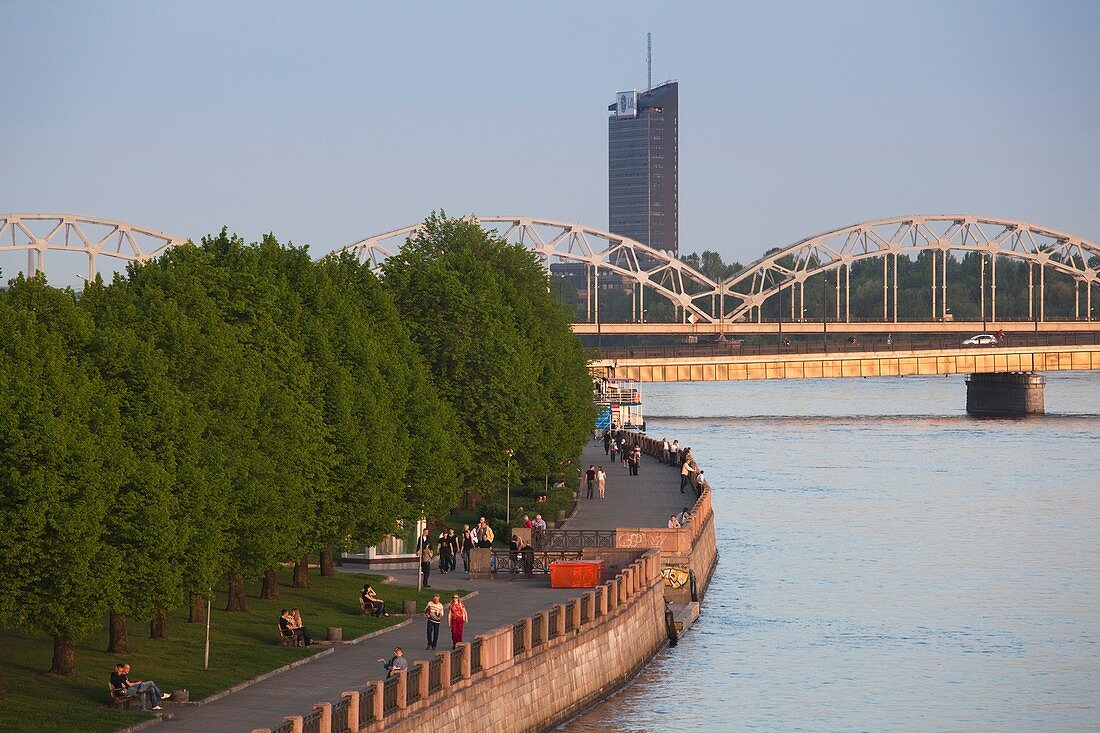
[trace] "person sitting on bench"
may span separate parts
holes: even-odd
[[[387,616],[390,614],[384,612],[384,601],[377,595],[370,583],[364,585],[360,595],[360,605],[364,613],[370,613],[374,617]]]
[[[161,710],[160,701],[171,698],[171,693],[165,693],[152,681],[131,680],[127,677],[131,668],[128,663],[120,663],[115,665],[115,671],[110,676],[109,682],[112,690],[121,692],[126,697],[138,697],[141,711],[146,711],[146,698],[147,696],[152,710]]]

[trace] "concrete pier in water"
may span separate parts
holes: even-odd
[[[967,388],[966,410],[968,414],[979,416],[1017,416],[1045,413],[1044,394],[1045,377],[1031,372],[1014,372],[1012,373],[978,373],[969,375],[966,380]]]

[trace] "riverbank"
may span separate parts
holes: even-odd
[[[621,688],[667,643],[666,594],[690,591],[676,581],[678,569],[685,576],[698,555],[699,588],[705,587],[715,560],[709,490],[688,509],[694,513],[691,529],[668,530],[666,513],[680,512],[689,495],[679,493],[679,472],[646,455],[639,476],[629,476],[621,465],[602,461],[602,448],[589,444],[582,463],[603,463],[609,472],[606,499],[579,499],[577,512],[564,531],[547,533],[543,540],[576,545],[576,554],[603,559],[610,573],[596,589],[549,589],[544,578],[527,579],[505,575],[478,581],[479,596],[470,605],[471,621],[497,618],[498,625],[479,633],[452,653],[434,654],[413,651],[411,672],[393,679],[361,683],[363,669],[369,671],[369,650],[419,632],[411,625],[374,640],[343,662],[361,674],[339,675],[332,659],[318,660],[311,673],[329,689],[343,687],[344,693],[326,698],[311,688],[313,703],[272,728],[280,733],[295,731],[300,717],[306,731],[355,731],[366,728],[404,733],[418,730],[463,731],[476,719],[480,730],[496,733],[545,730],[568,719]],[[212,714],[203,726],[190,719],[187,731],[221,731],[220,718]],[[283,687],[300,699],[303,693],[288,676]],[[529,602],[542,600],[542,610],[527,615],[523,609]],[[611,523],[595,533],[580,526],[599,521]],[[549,606],[538,594],[559,593],[561,599]],[[615,520],[629,520],[635,526],[619,529]]]

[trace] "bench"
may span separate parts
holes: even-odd
[[[109,703],[115,710],[130,710],[134,702],[137,698],[137,695],[127,696],[122,688],[116,688],[108,681]]]
[[[283,646],[289,648],[302,646],[302,638],[292,631],[288,634],[283,632],[282,628],[277,626],[279,636]]]

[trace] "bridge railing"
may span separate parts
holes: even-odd
[[[820,335],[798,334],[768,343],[746,344],[740,341],[712,341],[689,344],[676,344],[605,347],[589,350],[590,359],[630,359],[733,356],[780,355],[913,351],[958,349],[966,338],[957,334],[922,338],[876,336],[869,339],[836,335],[825,338]],[[1041,333],[1006,333],[1004,340],[991,347],[973,347],[977,349],[1091,345],[1100,344],[1100,333],[1091,332]]]

